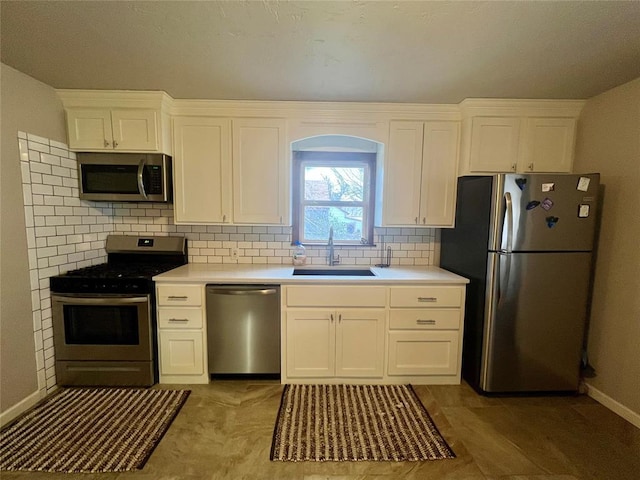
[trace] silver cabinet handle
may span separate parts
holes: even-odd
[[[330,314],[330,320],[332,324],[334,321],[334,315],[332,314]]]
[[[430,319],[417,319],[416,322],[417,324],[422,325],[434,325],[436,324],[436,320]]]
[[[417,297],[418,302],[435,302],[437,301],[437,297]]]
[[[338,322],[341,323],[342,316],[340,313],[338,317]]]
[[[418,217],[415,217],[415,223],[418,224]]]
[[[171,318],[167,320],[170,322],[179,322],[184,323],[189,321],[189,319],[187,318]]]
[[[187,300],[188,298],[188,296],[184,295],[186,296],[168,296],[167,299],[170,300]]]

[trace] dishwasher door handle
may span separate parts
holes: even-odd
[[[273,288],[261,289],[223,289],[211,288],[206,290],[208,293],[220,295],[271,295],[277,293],[277,289]]]

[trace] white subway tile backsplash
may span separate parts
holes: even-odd
[[[53,143],[51,143],[51,154],[56,155],[60,157],[64,157],[68,156],[69,153],[65,145],[61,147],[58,145],[64,145],[62,144],[57,144],[55,147]]]
[[[29,150],[36,151],[36,152],[49,153],[51,148],[47,145],[40,143],[32,141],[28,141],[28,146]]]
[[[27,132],[26,137],[30,142],[37,142],[42,144],[49,145],[50,144],[50,140],[44,137],[38,136],[34,134],[31,134]]]
[[[40,157],[42,163],[52,165],[60,166],[61,162],[59,156],[53,155],[49,153],[41,153]]]

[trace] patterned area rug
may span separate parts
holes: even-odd
[[[271,461],[416,461],[455,458],[454,453],[438,431],[428,413],[410,385],[386,385],[367,386],[345,385],[285,385],[274,433],[271,451]]]
[[[12,470],[58,472],[117,472],[141,469],[181,408],[191,391],[185,390],[159,390],[128,388],[70,388],[63,389],[37,406],[0,432],[0,470]]]

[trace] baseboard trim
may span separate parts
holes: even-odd
[[[47,395],[45,390],[38,390],[0,414],[0,428],[3,427],[12,421],[20,415],[32,407]]]
[[[640,414],[633,411],[594,387],[587,383],[587,395],[603,405],[604,406],[620,416],[638,428],[640,428]]]

